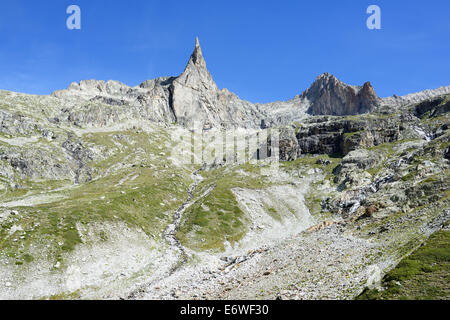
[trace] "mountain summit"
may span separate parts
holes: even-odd
[[[192,55],[191,56],[190,62],[205,69],[206,69],[206,63],[203,57],[201,48],[200,43],[198,37],[196,37],[196,42],[194,51]]]
[[[370,82],[366,82],[362,87],[353,86],[346,84],[339,80],[334,76],[328,73],[324,73],[318,77],[311,87],[302,94],[302,97],[307,99],[311,104],[308,113],[315,115],[335,115],[339,116],[346,115],[353,115],[365,113],[372,111],[379,103],[379,99],[374,90]]]
[[[225,89],[220,90],[217,86],[207,68],[202,52],[198,38],[196,38],[196,42],[194,50],[183,73],[173,81],[170,87],[171,99],[171,106],[179,124],[191,126],[195,123],[205,128],[223,126],[249,126],[256,127],[259,123],[259,114],[254,105],[248,102],[240,100],[237,96]]]
[[[146,81],[135,87],[130,87],[117,81],[84,80],[79,83],[72,83],[68,89],[54,92],[52,96],[60,99],[61,104],[67,105],[53,121],[67,121],[80,126],[107,126],[125,119],[146,119],[161,123],[174,123],[191,128],[194,124],[207,129],[213,127],[234,127],[253,128],[277,126],[300,121],[311,115],[354,115],[371,112],[381,104],[394,107],[412,102],[417,102],[450,92],[450,86],[407,96],[382,99],[378,98],[370,82],[366,82],[363,86],[353,86],[345,83],[328,73],[321,74],[310,87],[300,95],[291,100],[262,104],[245,101],[226,89],[219,89],[208,70],[198,38],[196,38],[194,49],[183,72],[179,76],[158,78]]]
[[[208,70],[202,52],[198,38],[196,38],[195,48],[192,54],[184,71],[175,81],[180,84],[197,90],[218,90],[217,86],[213,80],[211,75]]]

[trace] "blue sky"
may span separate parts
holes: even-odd
[[[352,0],[332,1],[204,0],[191,1],[171,0],[154,1],[150,0],[107,1],[101,0],[49,0],[33,1],[2,1],[0,12],[0,89],[37,94],[48,94],[55,90],[66,88],[71,82],[86,79],[118,80],[129,85],[136,85],[147,79],[163,76],[179,75],[182,71],[193,49],[195,36],[199,36],[205,58],[209,69],[220,88],[226,87],[244,99],[254,102],[265,102],[289,99],[305,90],[322,72],[330,72],[346,83],[358,85],[370,80],[379,96],[400,95],[450,84],[450,0],[413,1],[395,0],[384,1],[376,0],[366,1]],[[68,30],[66,26],[66,8],[73,3],[81,7],[82,30]],[[366,8],[373,3],[381,7],[382,13],[382,30],[368,30]]]

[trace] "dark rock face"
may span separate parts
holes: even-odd
[[[75,176],[75,183],[77,184],[87,182],[92,180],[92,176],[90,168],[87,164],[93,158],[89,153],[84,147],[81,141],[76,138],[73,134],[69,133],[66,141],[62,144],[62,148],[72,157],[76,165],[74,170]]]
[[[339,116],[346,115],[354,115],[366,113],[371,111],[379,104],[379,100],[370,82],[366,82],[362,87],[356,87],[347,85],[328,73],[326,73],[319,76],[309,89],[302,94],[302,98],[308,100],[311,104],[308,113],[312,115],[335,115]]]
[[[403,133],[409,126],[402,121],[403,117],[380,118],[368,116],[363,116],[355,119],[349,118],[324,116],[326,117],[314,117],[307,120],[302,124],[295,128],[289,127],[282,128],[280,132],[279,149],[280,161],[293,161],[303,154],[324,154],[343,157],[355,150],[363,148],[368,148],[389,142],[394,142],[403,138]]]
[[[302,154],[333,154],[346,155],[351,151],[361,147],[372,147],[387,142],[397,141],[401,136],[401,128],[397,120],[390,118],[369,118],[355,119],[328,117],[320,117],[311,119],[298,129],[297,137],[300,149]]]
[[[443,96],[427,100],[420,103],[415,106],[414,111],[414,115],[419,118],[423,118],[428,115],[430,118],[437,117],[446,113],[450,111],[450,100]]]
[[[342,134],[335,132],[335,133],[331,132],[326,134],[319,134],[308,136],[301,137],[299,140],[299,144],[302,154],[340,154],[340,147],[342,139]]]
[[[448,160],[450,160],[450,147],[447,147],[444,151],[444,158]]]

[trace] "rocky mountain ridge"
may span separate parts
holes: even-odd
[[[286,125],[295,121],[300,121],[311,115],[335,115],[339,116],[363,114],[370,112],[381,106],[403,105],[409,102],[416,102],[450,92],[450,86],[405,96],[379,99],[369,81],[360,87],[348,85],[327,73],[320,75],[312,85],[300,95],[290,100],[263,104],[254,104],[243,100],[226,89],[219,89],[208,70],[197,38],[194,50],[181,76],[148,80],[136,87],[129,87],[117,81],[106,81],[87,80],[71,84],[68,89],[54,92],[51,96],[75,103],[82,101],[89,103],[79,110],[64,109],[61,117],[79,125],[87,124],[100,125],[107,120],[116,121],[124,117],[141,118],[157,122],[174,123],[190,127],[196,122],[205,129],[213,127],[235,127],[252,128]],[[125,111],[118,108],[109,111],[100,110],[91,104],[100,103],[115,107],[124,107]]]

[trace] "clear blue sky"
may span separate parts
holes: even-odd
[[[305,90],[322,72],[330,72],[345,82],[357,85],[370,80],[380,96],[400,95],[450,84],[450,0],[411,1],[397,0],[374,0],[368,1],[350,0],[336,1],[202,0],[192,1],[170,0],[113,0],[47,0],[35,1],[16,0],[2,1],[0,9],[0,89],[37,94],[48,94],[55,90],[65,88],[72,82],[84,79],[114,79],[134,86],[149,78],[177,75],[182,72],[193,49],[195,36],[199,36],[208,67],[220,88],[226,87],[244,99],[254,102],[265,102],[289,99]],[[380,5],[382,12],[382,30],[371,31],[366,28],[366,9],[371,4]],[[70,31],[66,27],[66,8],[72,4],[80,5],[82,13],[82,29]]]

